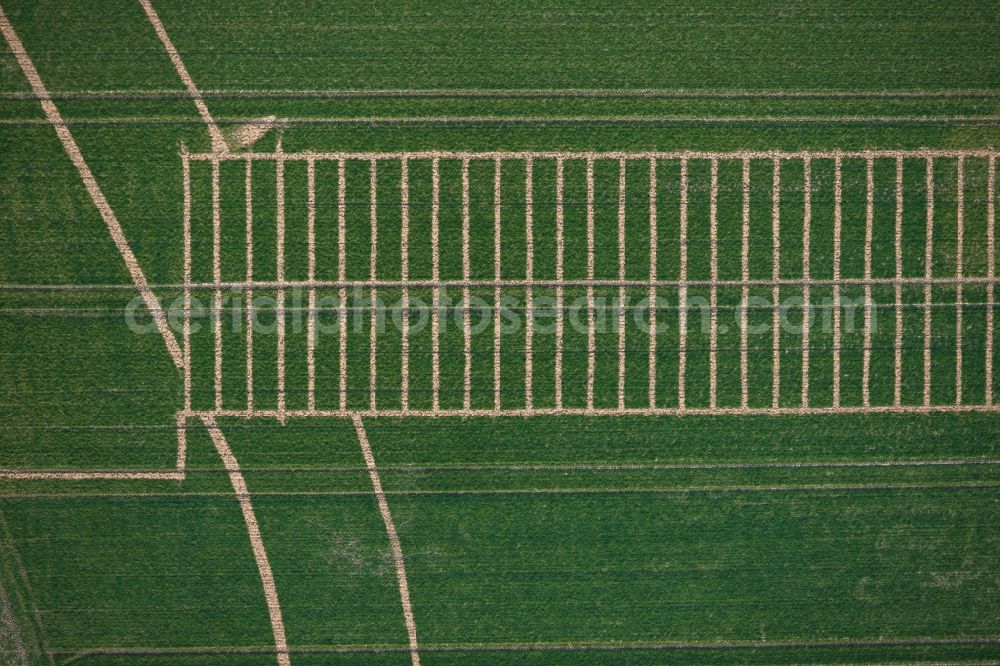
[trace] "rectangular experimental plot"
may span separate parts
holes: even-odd
[[[185,342],[185,411],[286,417],[307,414],[753,413],[991,409],[994,395],[995,239],[995,154],[975,151],[867,151],[863,152],[607,153],[486,152],[334,153],[185,154]]]

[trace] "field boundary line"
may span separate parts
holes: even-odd
[[[413,666],[420,666],[419,648],[405,567],[402,550],[397,530],[391,515],[369,441],[360,415],[354,414],[352,419],[371,481],[373,489],[386,530],[392,552],[409,643],[409,649]]]
[[[811,268],[810,259],[811,243],[812,205],[811,160],[807,157],[803,162],[803,191],[802,252],[802,275],[806,283],[802,291],[803,307],[803,317],[801,337],[802,356],[801,377],[801,404],[805,407],[809,406],[810,375],[810,340],[812,311],[810,303],[811,297],[810,287],[808,283],[811,278]]]
[[[678,219],[679,229],[679,278],[678,315],[678,408],[683,411],[686,405],[687,319],[687,290],[689,282],[687,273],[688,269],[687,265],[688,255],[687,249],[688,213],[688,164],[686,159],[682,159],[680,163],[679,184],[679,215]],[[649,243],[652,248],[652,235]],[[656,160],[651,160],[652,165]]]
[[[401,294],[401,304],[402,312],[400,365],[401,369],[400,402],[404,412],[409,409],[410,351],[410,321],[409,264],[409,229],[410,221],[409,198],[409,162],[406,158],[401,161],[400,181],[401,235],[400,246]]]
[[[285,209],[285,162],[280,157],[282,149],[279,135],[278,144],[276,150],[279,156],[276,165],[276,276],[278,282],[285,282],[285,240],[286,230]],[[279,289],[276,294],[275,318],[277,357],[277,403],[279,415],[279,420],[284,421],[283,414],[286,408],[286,389],[285,385],[286,375],[286,341],[285,290]]]
[[[833,176],[833,325],[833,407],[840,407],[840,344],[841,340],[840,323],[840,274],[841,234],[843,230],[843,210],[844,198],[842,160],[838,157],[834,159]]]
[[[926,218],[924,262],[925,266],[923,335],[924,342],[923,353],[923,405],[931,405],[932,359],[932,315],[931,311],[932,295],[933,259],[934,205],[934,161],[932,157],[926,161]]]
[[[501,335],[502,331],[501,322],[501,290],[499,286],[501,278],[501,193],[502,171],[502,160],[498,158],[494,160],[493,197],[493,253],[494,279],[497,285],[494,289],[493,321],[493,401],[495,410],[499,410],[501,405]]]
[[[618,166],[618,212],[617,223],[618,279],[623,282],[626,278],[626,163],[625,159],[620,159]],[[619,409],[625,409],[626,355],[626,326],[625,293],[624,287],[619,287],[618,292],[618,358],[617,399]],[[530,305],[526,298],[526,306]],[[531,404],[525,405],[530,408]]]
[[[872,311],[873,305],[871,284],[867,283],[864,288],[863,337],[862,394],[862,403],[870,406],[871,351],[872,347]],[[874,197],[875,193],[874,176],[874,160],[869,157],[866,161],[866,204],[865,227],[864,269],[864,279],[870,281],[872,277],[872,253],[874,218]],[[961,279],[960,273],[956,278]]]
[[[262,583],[275,642],[278,665],[288,666],[290,662],[282,614],[273,575],[245,480],[240,470],[238,462],[222,433],[212,418],[206,417],[203,421],[216,449],[226,468],[234,492],[239,502]]]
[[[895,216],[894,241],[895,278],[900,279],[903,275],[903,205],[904,164],[903,157],[896,157],[895,187]],[[894,288],[895,310],[894,365],[894,405],[900,405],[902,398],[902,362],[903,340],[903,308],[902,285],[897,283]]]
[[[1000,405],[968,404],[956,405],[952,402],[946,403],[892,405],[888,404],[878,405],[807,406],[752,407],[747,409],[737,406],[721,406],[714,409],[707,407],[626,407],[623,411],[613,407],[595,407],[589,410],[582,407],[536,407],[530,410],[522,408],[503,408],[498,411],[492,408],[444,409],[437,411],[422,408],[361,410],[286,410],[282,412],[272,409],[261,409],[251,412],[235,409],[182,413],[186,417],[237,417],[241,418],[262,417],[278,418],[279,414],[286,418],[323,417],[351,417],[356,414],[364,417],[399,418],[405,416],[433,417],[540,416],[701,416],[778,416],[872,414],[917,414],[982,412],[987,413],[1000,412]]]
[[[118,480],[185,480],[185,471],[143,471],[119,470],[96,470],[92,471],[78,470],[71,470],[5,469],[0,471],[0,479],[7,480]]]
[[[214,286],[213,311],[211,315],[213,330],[214,352],[214,398],[217,409],[221,409],[223,402],[223,357],[222,322],[221,311],[222,307],[221,272],[221,221],[220,164],[218,160],[213,160],[211,164],[212,230],[212,273]],[[185,348],[186,354],[190,354],[188,347],[190,338],[185,338]],[[186,358],[185,371],[189,368],[190,358]]]
[[[988,193],[987,212],[987,276],[991,279],[995,277],[995,183],[996,177],[995,158],[990,156],[988,163],[987,189]],[[987,299],[988,303],[987,311],[985,353],[985,405],[993,405],[993,350],[994,328],[994,303],[995,293],[993,284],[989,282]]]
[[[252,186],[252,161],[247,160],[245,170],[245,213],[246,237],[245,246],[246,274],[248,282],[253,281],[253,209]],[[246,371],[247,409],[252,411],[254,398],[253,345],[253,312],[252,307],[254,300],[252,288],[246,290],[245,300],[247,305],[246,340]],[[185,372],[188,377],[190,361],[189,352],[186,356]],[[189,326],[189,318],[185,318],[185,324]],[[185,305],[190,312],[190,306],[187,301]],[[190,195],[186,188],[186,193],[189,199]]]
[[[179,77],[184,85],[188,94],[194,102],[201,117],[206,125],[210,135],[214,153],[228,153],[228,147],[222,133],[206,105],[202,96],[189,73],[150,0],[138,0],[155,32],[162,44]]]
[[[347,357],[347,291],[345,287],[340,287],[338,295],[338,385],[339,405],[341,410],[346,409],[347,401],[348,362]],[[339,159],[337,174],[338,191],[337,198],[337,249],[338,281],[342,282],[346,281],[346,266],[347,262],[346,245],[347,240],[346,211],[346,161]]]
[[[780,347],[780,314],[779,307],[780,289],[777,282],[780,278],[781,245],[780,241],[781,209],[781,163],[779,158],[775,157],[772,163],[772,271],[772,378],[772,409],[777,409],[780,403],[781,354]]]
[[[562,380],[563,344],[563,305],[564,293],[563,289],[564,277],[564,164],[563,158],[556,158],[556,220],[555,242],[556,258],[556,290],[555,303],[556,311],[555,334],[554,385],[554,399],[556,408],[561,409],[563,403]]]
[[[750,278],[750,163],[749,159],[743,159],[741,175],[742,195],[741,256],[741,280],[746,283]],[[739,314],[740,338],[740,384],[741,388],[740,407],[749,408],[749,350],[748,325],[749,287],[743,286],[741,294],[741,308]]]
[[[463,373],[463,409],[471,409],[471,371],[472,361],[471,314],[470,289],[466,285],[463,289],[463,356],[464,360]],[[463,280],[469,281],[471,273],[470,244],[470,183],[469,160],[462,160],[462,272]]]
[[[309,409],[316,409],[316,375],[315,360],[316,338],[316,289],[310,289],[308,293],[308,303],[309,313],[306,319],[307,335],[306,361],[307,365],[307,404]],[[314,281],[316,272],[316,234],[315,225],[316,221],[315,160],[308,160],[307,165],[307,276],[310,281]]]
[[[465,151],[453,150],[375,151],[304,151],[281,153],[274,151],[252,151],[219,155],[211,152],[191,153],[190,158],[197,161],[240,161],[244,160],[273,161],[280,158],[286,161],[316,160],[382,160],[397,161],[402,159],[415,160],[429,160],[433,158],[460,160],[464,159],[490,161],[500,158],[504,160],[544,159],[567,160],[651,160],[739,160],[743,159],[766,160],[837,159],[887,159],[900,157],[919,159],[944,158],[989,158],[1000,154],[1000,149],[925,149],[820,150],[742,150],[720,151],[677,150],[600,151],[589,150],[495,150]]]
[[[956,321],[955,330],[956,334],[955,351],[955,404],[963,404],[963,289],[960,281],[964,274],[963,256],[964,250],[964,195],[965,183],[964,158],[958,158],[956,172],[956,248],[955,253],[956,277],[959,281],[956,285]],[[868,307],[866,307],[866,317],[870,318]],[[866,319],[866,332],[868,324],[868,319]],[[870,287],[865,288],[870,291]]]
[[[586,242],[587,246],[586,263],[588,281],[593,281],[595,277],[595,204],[594,160],[586,160],[586,182],[587,186],[586,203]],[[586,384],[586,404],[589,410],[594,407],[594,393],[596,362],[596,341],[594,287],[587,287],[586,297],[587,301],[587,361]]]
[[[534,203],[533,160],[529,158],[525,162],[525,276],[527,281],[534,281],[534,230],[533,209]],[[525,326],[525,409],[533,409],[533,340],[534,328],[533,291],[530,286],[525,289],[525,312],[532,313]],[[467,220],[463,217],[463,247],[467,247],[468,229]],[[468,279],[467,254],[463,254],[463,279]],[[465,308],[465,316],[468,316],[468,288],[463,293],[463,304]],[[467,162],[463,162],[464,173],[467,174]],[[467,187],[467,177],[462,184]],[[470,406],[465,404],[466,409]]]
[[[373,159],[369,163],[369,171],[370,237],[370,247],[369,268],[370,276],[373,281],[377,279],[378,256],[377,251],[378,240],[377,189],[377,161]],[[371,304],[369,339],[369,404],[372,411],[376,410],[377,406],[377,334],[378,326],[377,289],[373,286],[370,292]]]
[[[440,316],[441,312],[440,289],[433,289],[432,294],[431,328],[432,344],[432,408],[435,412],[440,409],[440,387],[441,381],[440,358]],[[440,226],[440,183],[439,160],[435,158],[432,162],[432,200],[431,225],[432,280],[440,281],[440,250],[439,246]]]
[[[657,278],[658,225],[657,208],[657,164],[655,159],[649,159],[649,170],[648,212],[649,222],[649,275],[650,285],[648,293],[648,301],[651,305],[655,303],[657,290],[652,284]],[[657,384],[657,321],[655,308],[649,309],[648,372],[648,403],[651,408],[656,406]],[[686,257],[686,249],[685,228],[682,223],[681,232],[682,236],[681,245],[682,257]],[[680,305],[681,311],[685,311],[686,290],[682,290],[683,294]],[[682,165],[682,191],[686,190],[686,174]],[[686,259],[682,259],[682,281],[686,276]]]
[[[717,159],[712,159],[710,165],[710,191],[709,214],[710,256],[710,274],[712,282],[717,283],[719,278],[718,217],[719,163]],[[712,286],[710,290],[709,372],[709,408],[717,408],[718,372],[718,286]]]

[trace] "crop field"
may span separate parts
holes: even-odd
[[[996,6],[987,2],[785,3],[404,2],[342,3],[0,0],[0,664],[1000,664],[1000,366],[997,360],[996,160],[1000,148],[1000,36]]]

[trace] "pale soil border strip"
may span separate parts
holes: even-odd
[[[533,218],[533,161],[530,157],[525,160],[525,231],[526,243],[525,270],[526,280],[530,283],[534,278],[534,241]],[[525,307],[528,314],[525,329],[525,408],[530,411],[533,407],[533,335],[534,331],[533,292],[532,287],[528,286],[525,291]]]
[[[463,158],[462,165],[462,270],[463,280],[469,281],[471,272],[470,245],[470,193],[469,160]],[[472,363],[471,334],[471,303],[470,290],[468,286],[463,286],[463,332],[464,346],[463,409],[471,409],[471,367]]]
[[[898,283],[894,287],[895,310],[894,370],[894,405],[900,405],[902,396],[902,361],[903,339],[903,314],[902,285]],[[896,158],[896,197],[894,247],[895,259],[895,275],[898,280],[902,278],[903,272],[903,188],[904,162],[901,156]]]
[[[192,282],[192,233],[191,210],[192,204],[190,162],[186,152],[182,150],[182,175],[183,197],[182,227],[183,245],[183,277],[186,284]],[[192,291],[189,286],[185,286],[183,292],[184,313],[182,323],[183,356],[180,366],[183,370],[184,394],[185,411],[192,411],[192,372],[191,329]],[[248,411],[253,409],[252,403],[248,403]]]
[[[501,292],[500,285],[501,275],[501,189],[502,161],[499,157],[494,160],[494,199],[493,203],[494,211],[494,236],[493,241],[494,259],[494,278],[497,285],[494,289],[493,320],[493,395],[494,409],[499,410],[501,406],[501,310],[500,306]]]
[[[596,336],[594,286],[588,286],[586,291],[587,305],[587,364],[586,387],[586,404],[588,409],[594,409],[594,391],[596,360]],[[594,160],[586,160],[586,184],[587,188],[586,203],[587,281],[595,280],[595,235],[594,206],[595,202],[594,181]]]
[[[833,242],[833,296],[832,326],[833,332],[832,355],[832,403],[834,407],[840,407],[841,389],[841,355],[842,337],[841,320],[842,316],[841,305],[841,285],[842,233],[842,204],[843,200],[842,181],[842,158],[836,157],[834,164],[834,219]],[[901,278],[901,273],[896,276]]]
[[[33,91],[40,101],[48,123],[52,125],[68,156],[76,168],[87,191],[104,221],[134,283],[166,344],[168,352],[175,366],[180,370],[183,366],[183,355],[174,333],[169,327],[165,314],[130,246],[119,222],[84,158],[70,131],[65,125],[59,111],[51,101],[39,74],[4,11],[0,7],[0,31],[8,43]]]
[[[709,408],[717,408],[718,366],[718,287],[714,286],[710,288],[710,326],[709,357]],[[710,240],[710,273],[713,283],[718,281],[718,186],[718,160],[714,159],[710,162],[711,173],[710,178],[709,226]]]
[[[618,193],[619,197],[618,208],[618,280],[624,282],[626,278],[626,160],[622,157],[619,161],[619,170]],[[625,302],[626,296],[624,287],[619,287],[618,294],[618,376],[617,393],[618,409],[625,409],[626,348],[626,319]]]
[[[1000,411],[1000,405],[970,404],[956,405],[952,404],[937,404],[851,406],[767,407],[744,409],[738,406],[710,408],[706,407],[628,407],[624,409],[596,407],[592,410],[570,407],[536,407],[531,410],[520,408],[504,408],[498,412],[492,409],[443,409],[437,412],[426,409],[381,409],[369,411],[359,410],[342,411],[334,410],[288,410],[283,414],[288,418],[311,417],[348,417],[355,413],[365,417],[400,417],[409,415],[414,417],[545,416],[678,416],[688,414],[695,416],[779,416],[865,414],[914,414],[979,412],[990,413]],[[257,410],[251,413],[244,410],[227,409],[220,412],[207,411],[190,413],[185,416],[237,417],[241,418],[258,417],[276,418],[279,413],[272,409]]]
[[[420,661],[417,637],[402,549],[397,530],[391,515],[370,444],[360,415],[355,414],[351,417],[354,424],[378,505],[387,533],[393,558],[408,637],[412,666],[419,666]]]
[[[811,178],[811,160],[807,157],[803,162],[803,212],[802,235],[803,248],[802,259],[802,267],[803,279],[806,283],[803,289],[803,315],[802,332],[801,403],[805,408],[809,405],[810,340],[812,313],[810,302],[811,295],[808,283],[811,279],[810,261],[812,202],[811,191],[812,187]]]
[[[253,309],[254,291],[250,286],[246,291],[247,318],[246,325],[246,369],[247,409],[252,411],[254,407],[254,361],[253,334],[255,313]],[[247,159],[245,169],[246,242],[245,250],[246,262],[246,275],[248,283],[253,282],[253,210],[252,187],[252,161]],[[187,302],[185,308],[189,308]]]
[[[932,348],[931,344],[932,324],[931,308],[932,296],[931,280],[933,273],[933,235],[934,213],[934,159],[929,157],[926,161],[926,223],[925,246],[924,321],[923,386],[923,404],[928,406],[931,402],[931,392]]]
[[[369,337],[369,404],[372,411],[376,410],[377,406],[377,334],[378,326],[377,287],[372,287],[370,292],[371,304],[371,313]],[[370,235],[370,277],[374,282],[377,278],[377,255],[378,233],[377,198],[377,161],[373,159],[369,161]]]
[[[714,158],[721,160],[762,159],[786,161],[803,159],[807,157],[814,159],[845,159],[890,158],[900,157],[920,159],[939,158],[986,158],[1000,154],[999,150],[983,149],[922,149],[918,150],[812,151],[751,150],[729,151],[455,151],[443,150],[378,152],[312,151],[281,153],[281,157],[287,161],[308,159],[329,160],[422,160],[435,158],[448,159],[493,160],[497,158],[519,160],[528,158],[562,160],[615,160],[623,158],[629,160],[709,160]],[[237,154],[191,153],[189,158],[195,161],[209,161],[216,158],[222,161],[245,160],[273,161],[278,158],[278,152],[246,152]]]
[[[213,418],[203,417],[203,421],[217,451],[227,470],[233,490],[239,502],[261,579],[275,641],[278,665],[288,666],[290,661],[283,620],[272,571],[261,536],[259,526],[251,503],[248,489],[237,460]]]
[[[679,186],[680,193],[679,214],[679,250],[678,325],[678,407],[681,411],[686,408],[687,314],[687,257],[688,197],[688,164],[686,159],[681,159]]]
[[[315,359],[316,337],[316,288],[309,288],[308,293],[307,338],[307,403],[309,409],[316,409],[316,378]],[[310,281],[315,281],[316,265],[316,243],[315,220],[316,209],[315,194],[315,160],[307,160],[307,274]]]
[[[187,416],[183,413],[177,413],[175,416],[175,425],[178,443],[176,457],[176,469],[183,479],[186,469],[187,445]]]
[[[400,400],[402,412],[406,412],[409,408],[409,363],[410,359],[409,322],[409,248],[409,160],[404,158],[401,162],[400,191],[401,195],[401,267],[402,299],[401,364],[401,381]]]
[[[993,405],[993,352],[995,291],[992,281],[995,277],[995,183],[996,179],[995,158],[990,156],[988,162],[988,179],[987,188],[988,192],[987,213],[987,273],[988,283],[985,350],[985,405]]]
[[[225,153],[229,151],[222,133],[204,101],[201,93],[198,89],[189,73],[150,0],[138,0],[144,10],[150,23],[154,29],[187,91],[187,95],[192,99],[199,113],[209,132],[214,152],[219,153]]]
[[[657,297],[657,288],[652,284],[657,278],[657,252],[658,248],[657,207],[657,161],[652,157],[649,161],[649,190],[648,194],[649,220],[649,275],[650,285],[648,293],[649,308],[648,373],[648,403],[650,408],[654,408],[656,404],[657,362],[656,356],[657,348],[657,322],[655,305]],[[686,166],[682,166],[682,191],[686,185]],[[682,240],[682,252],[686,252],[684,245]]]
[[[346,99],[361,99],[385,97],[504,98],[526,99],[560,97],[606,98],[727,99],[882,99],[991,98],[1000,97],[1000,90],[988,89],[896,90],[887,89],[866,91],[844,90],[762,90],[730,89],[726,90],[642,88],[517,88],[513,89],[461,88],[302,89],[227,88],[202,89],[198,95],[199,99],[284,98],[292,97]],[[33,93],[17,91],[0,93],[0,99],[47,99],[56,100],[89,99],[187,99],[191,92],[172,89],[92,89],[55,91],[42,98]]]
[[[750,256],[750,159],[742,159],[742,219],[741,242],[741,278],[744,283],[748,282],[750,278],[749,260]],[[742,408],[749,408],[749,357],[748,322],[749,288],[744,285],[741,296],[740,325],[740,374],[741,396],[740,403]]]
[[[781,183],[780,179],[781,171],[781,164],[779,158],[774,158],[772,176],[772,281],[776,282],[780,277],[780,210],[781,200],[780,193]],[[781,370],[780,345],[780,316],[779,305],[780,291],[779,287],[776,283],[772,288],[772,299],[773,303],[772,320],[772,409],[778,408],[780,403],[780,374]]]
[[[870,404],[870,378],[872,339],[872,288],[870,282],[865,284],[864,291],[863,335],[862,402],[865,406]],[[864,265],[864,279],[869,282],[872,278],[872,256],[874,205],[874,159],[870,156],[866,161],[866,207],[865,230]]]
[[[961,282],[964,272],[963,250],[964,242],[964,194],[965,182],[964,159],[960,157],[957,161],[956,172],[956,248],[955,256],[956,266],[956,277],[959,281],[956,285],[956,330],[955,389],[955,403],[960,405],[963,401],[963,291]]]
[[[223,351],[222,328],[221,251],[221,217],[219,160],[212,160],[211,165],[212,229],[213,238],[212,245],[212,272],[215,288],[213,296],[213,307],[211,320],[213,328],[214,354],[214,397],[216,409],[221,409],[223,401]]]
[[[339,297],[338,326],[339,330],[338,367],[338,384],[340,409],[345,410],[347,406],[347,290],[342,286],[339,291]],[[342,283],[346,282],[346,265],[347,261],[346,246],[347,239],[346,212],[346,160],[338,160],[338,280]]]
[[[281,147],[279,142],[276,169],[276,225],[277,229],[276,252],[276,273],[278,282],[282,284],[285,280],[285,184],[284,173],[285,163],[281,155]],[[284,413],[286,408],[285,377],[285,288],[278,288],[276,295],[276,332],[277,354],[277,401],[279,420],[284,421]]]
[[[238,470],[236,460],[212,417],[202,415],[202,419],[225,466],[231,470],[230,479],[240,504],[261,577],[275,641],[278,663],[284,666],[290,664],[281,613],[270,567],[244,481]],[[85,184],[93,201],[101,213],[137,287],[150,304],[149,298],[155,303],[144,276],[115,216],[86,163],[72,135],[67,128],[59,126],[59,112],[51,101],[43,101],[42,105],[65,149]],[[2,8],[0,8],[0,30],[17,56],[18,62],[35,91],[44,93],[45,89],[38,74]],[[155,320],[164,322],[159,328],[168,351],[178,368],[182,367],[184,360],[173,334],[166,325],[165,317],[157,304],[151,311]],[[166,46],[169,42],[163,29],[147,0],[140,0],[154,24]],[[183,471],[173,473],[173,478],[183,477]]]
[[[179,481],[185,479],[185,471],[181,467],[176,471],[149,471],[107,470],[82,471],[78,470],[0,470],[0,479],[9,480],[67,480],[71,481],[84,480],[175,480]]]
[[[562,371],[563,349],[563,304],[564,294],[563,290],[564,270],[563,262],[564,254],[564,165],[563,158],[557,158],[556,163],[556,278],[558,285],[556,291],[555,357],[554,364],[555,386],[555,405],[557,409],[562,409]]]
[[[431,328],[432,342],[432,410],[436,411],[440,409],[440,289],[434,287],[432,294]],[[432,169],[432,195],[431,226],[432,280],[440,281],[439,215],[440,207],[440,183],[439,158],[434,158],[431,163]]]

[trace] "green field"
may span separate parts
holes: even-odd
[[[748,312],[748,408],[799,407],[807,365],[809,405],[849,408],[828,414],[708,414],[711,384],[721,407],[741,404],[740,287],[719,287],[714,361],[705,316],[712,251],[710,159],[689,161],[686,243],[679,233],[680,159],[656,160],[656,243],[650,233],[649,160],[626,160],[625,277],[639,285],[654,267],[659,281],[694,280],[684,354],[687,415],[378,416],[366,412],[399,409],[402,391],[401,333],[390,324],[379,332],[373,388],[366,289],[350,294],[344,403],[363,420],[405,562],[418,653],[411,650],[393,549],[351,418],[217,418],[249,492],[238,498],[207,421],[188,417],[183,475],[177,474],[177,413],[185,407],[185,381],[151,322],[119,251],[7,39],[0,48],[0,613],[0,663],[169,664],[275,663],[276,636],[244,513],[250,501],[271,570],[291,663],[490,664],[953,664],[1000,663],[1000,419],[990,403],[1000,392],[992,332],[991,154],[1000,139],[1000,33],[991,3],[591,3],[305,3],[157,3],[160,20],[223,132],[271,115],[281,124],[254,144],[254,151],[385,153],[409,151],[987,151],[971,157],[934,159],[931,197],[923,157],[873,159],[871,245],[866,240],[866,160],[811,161],[809,275],[805,271],[803,160],[782,162],[777,206],[770,158],[749,160],[749,296],[766,304]],[[208,130],[139,2],[0,1],[157,295],[179,322],[184,281],[182,154],[212,151]],[[370,171],[366,160],[346,162],[345,239],[339,238],[337,161],[315,163],[316,279],[336,282],[343,239],[347,281],[385,280],[383,315],[398,314],[402,261],[401,162],[379,162],[375,275],[371,273]],[[622,399],[629,408],[653,408],[679,407],[679,293],[662,287],[652,374],[649,331],[628,312]],[[243,282],[246,272],[245,163],[234,159],[219,166],[222,281]],[[740,281],[744,192],[739,158],[718,162],[716,251],[719,280]],[[501,277],[527,279],[526,165],[514,158],[500,172]],[[556,277],[556,162],[539,159],[533,173],[533,278],[550,281],[533,298],[552,299]],[[494,165],[477,159],[469,165],[470,280],[494,278]],[[618,278],[618,159],[594,162],[594,279]],[[432,276],[432,162],[408,161],[408,279]],[[278,280],[276,162],[253,164],[253,278]],[[586,160],[565,160],[563,272],[567,281],[588,279]],[[463,279],[461,159],[440,160],[440,278]],[[307,279],[307,163],[287,161],[284,175],[285,276]],[[213,281],[211,160],[191,162],[192,282]],[[324,288],[315,366],[317,409],[338,410],[340,367],[336,288]],[[494,407],[493,286],[472,288],[486,325],[471,336],[470,408]],[[290,304],[283,394],[290,411],[307,408],[307,346],[299,301]],[[463,407],[464,333],[452,310],[440,343],[440,405],[448,411]],[[498,368],[504,409],[526,408],[526,337],[522,328],[502,332]],[[587,405],[588,335],[567,325],[561,363],[563,404],[576,410]],[[213,410],[214,337],[205,311],[191,340],[192,410]],[[595,334],[593,404],[611,410],[618,401],[619,331],[613,326]],[[246,337],[227,320],[221,364],[225,408],[246,406]],[[433,406],[431,336],[426,327],[409,338],[408,404],[421,412]],[[859,309],[845,309],[839,346],[828,326],[836,276],[853,280],[838,296],[856,305],[863,296],[867,245],[877,315],[867,347]],[[253,350],[255,407],[273,411],[278,401],[275,334],[261,333]],[[543,329],[533,337],[533,405],[555,408],[555,337]],[[774,212],[780,217],[780,276],[792,327],[781,329],[775,370],[771,293]],[[895,309],[897,176],[904,195],[899,252],[903,276],[940,278],[932,287],[907,282]],[[818,322],[803,349],[801,297],[808,280]],[[898,341],[900,404],[941,410],[892,414]],[[866,355],[872,403],[887,413],[859,413]],[[25,478],[86,471],[107,473],[104,479]],[[503,288],[522,315],[524,288]],[[565,289],[566,303],[587,295],[580,283]],[[430,302],[431,289],[414,286],[409,297]],[[625,295],[639,303],[647,288],[630,285]],[[926,235],[928,204],[934,204],[932,245]],[[274,304],[260,308],[265,325],[275,322]],[[114,478],[132,472],[183,478]]]

